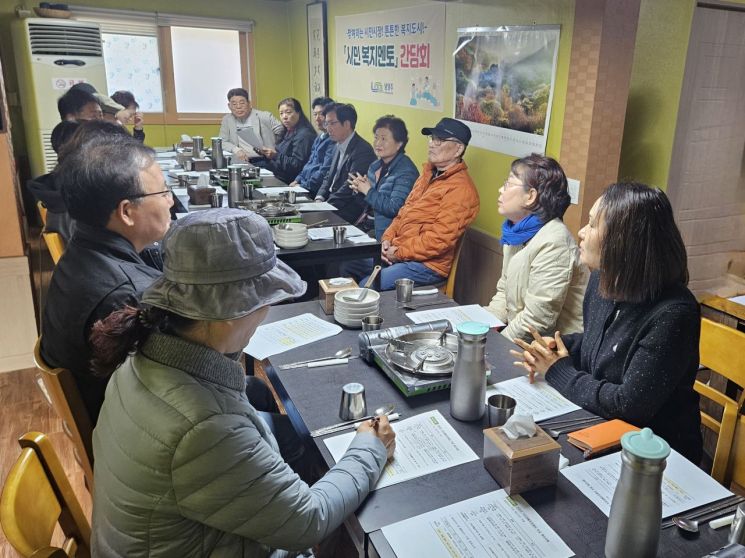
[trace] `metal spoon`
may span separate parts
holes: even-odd
[[[346,358],[352,355],[352,348],[348,347],[335,352],[332,356],[328,356],[317,358],[285,364],[279,365],[278,369],[283,370],[301,367],[313,362],[318,362],[327,360],[336,359]]]
[[[394,404],[390,403],[376,409],[373,414],[360,418],[335,424],[314,430],[310,432],[311,437],[316,437],[332,433],[349,428],[354,427],[355,424],[382,416],[389,416],[395,408]]]
[[[681,516],[674,516],[671,521],[679,528],[684,531],[692,533],[699,533],[700,523],[705,523],[710,520],[720,516],[728,514],[737,508],[738,504],[735,504],[728,507],[717,510],[701,516],[697,519],[691,519]]]
[[[376,265],[373,270],[368,279],[364,285],[361,289],[359,294],[357,297],[351,296],[343,296],[344,300],[354,302],[360,302],[367,296],[367,291],[377,276],[381,269],[381,265]]]

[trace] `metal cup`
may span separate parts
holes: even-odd
[[[729,543],[734,543],[742,545],[745,545],[745,502],[737,506],[734,519],[732,523],[728,540]]]
[[[296,202],[297,193],[294,191],[288,191],[284,193],[284,195],[285,201],[290,204],[295,204]]]
[[[221,208],[223,205],[223,198],[224,194],[215,192],[211,194],[210,199],[210,204],[212,208]]]
[[[204,138],[201,136],[193,136],[192,139],[193,143],[192,152],[192,158],[200,158],[204,146],[203,141]]]
[[[333,229],[334,244],[340,244],[344,243],[347,231],[345,226],[334,226]]]
[[[404,278],[395,280],[396,294],[396,301],[399,303],[407,303],[411,301],[414,282],[413,280]]]
[[[515,399],[506,395],[501,394],[497,394],[489,397],[487,401],[487,406],[488,422],[490,427],[501,426],[506,423],[509,418],[513,415],[516,405]]]
[[[342,394],[339,415],[343,421],[360,419],[365,416],[367,412],[364,389],[363,385],[357,382],[345,384],[342,389]]]
[[[369,316],[362,318],[361,322],[362,324],[362,332],[380,330],[385,320],[380,316],[374,315],[376,316]]]

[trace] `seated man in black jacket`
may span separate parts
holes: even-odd
[[[173,201],[171,192],[166,186],[153,150],[127,135],[106,135],[93,138],[65,157],[55,174],[70,216],[76,221],[75,232],[52,276],[42,322],[42,356],[50,366],[69,368],[74,375],[87,409],[94,425],[103,400],[107,379],[92,376],[89,365],[90,353],[88,338],[93,323],[127,304],[134,304],[142,292],[162,272],[147,265],[138,254],[149,244],[161,240],[171,222],[170,211]]]
[[[326,129],[330,137],[336,144],[336,149],[331,166],[324,179],[316,195],[316,201],[327,201],[339,209],[337,214],[350,223],[354,224],[362,215],[366,207],[365,196],[354,192],[348,184],[349,175],[358,173],[366,176],[370,165],[376,158],[373,147],[355,132],[357,117],[356,109],[350,104],[335,103],[327,106],[324,110]]]

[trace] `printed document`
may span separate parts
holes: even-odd
[[[238,129],[237,133],[239,137],[239,144],[240,146],[241,140],[246,143],[251,147],[258,149],[263,147],[263,142],[256,134],[252,126],[247,127]]]
[[[296,209],[302,212],[307,211],[335,211],[338,209],[331,204],[327,202],[310,202],[296,205]]]
[[[736,303],[741,305],[745,305],[745,295],[740,295],[742,296],[737,296],[729,298],[729,300]]]
[[[333,336],[341,332],[342,328],[335,324],[327,322],[309,313],[259,326],[244,351],[255,358],[261,360],[269,356],[282,353],[295,348],[326,338]]]
[[[312,240],[328,240],[333,239],[333,229],[332,225],[327,227],[321,227],[310,229],[308,231],[308,237]],[[353,225],[345,225],[347,238],[365,235],[366,233]]]
[[[733,495],[707,474],[673,449],[667,459],[667,464],[663,474],[662,491],[662,517],[670,517],[688,510]],[[559,471],[607,516],[609,516],[613,496],[621,471],[621,453],[617,452],[612,454],[565,468]]]
[[[531,557],[538,558],[567,558],[574,556],[573,552],[529,504],[519,495],[509,497],[504,490],[498,490],[441,508],[382,528],[383,534],[399,558],[412,557],[443,558]]]
[[[375,489],[382,488],[478,459],[477,455],[456,432],[439,411],[434,410],[391,424],[396,433],[396,446],[393,458],[387,463]],[[325,439],[324,442],[335,461],[339,461],[351,443],[356,433],[351,432]]]
[[[512,397],[516,402],[515,414],[532,415],[535,422],[559,416],[580,409],[580,407],[565,398],[554,388],[547,383],[544,379],[536,377],[535,383],[530,384],[527,375],[515,378],[487,386],[486,399],[495,394],[503,394]]]
[[[487,324],[490,328],[506,325],[478,304],[471,305],[425,310],[407,313],[405,315],[415,323],[421,323],[444,319],[448,319],[455,329],[460,323],[471,321]]]
[[[284,192],[292,191],[298,194],[303,194],[308,193],[308,190],[300,186],[280,186],[276,187],[262,187],[258,190],[263,194],[270,196],[276,196],[286,193]]]

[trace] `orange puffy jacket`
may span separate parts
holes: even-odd
[[[480,206],[478,193],[468,171],[464,161],[454,165],[431,181],[434,168],[430,163],[425,163],[422,173],[416,182],[405,203],[381,238],[398,247],[396,254],[399,259],[406,261],[418,261],[442,276],[447,276],[451,268],[456,246],[466,228],[476,218]]]

